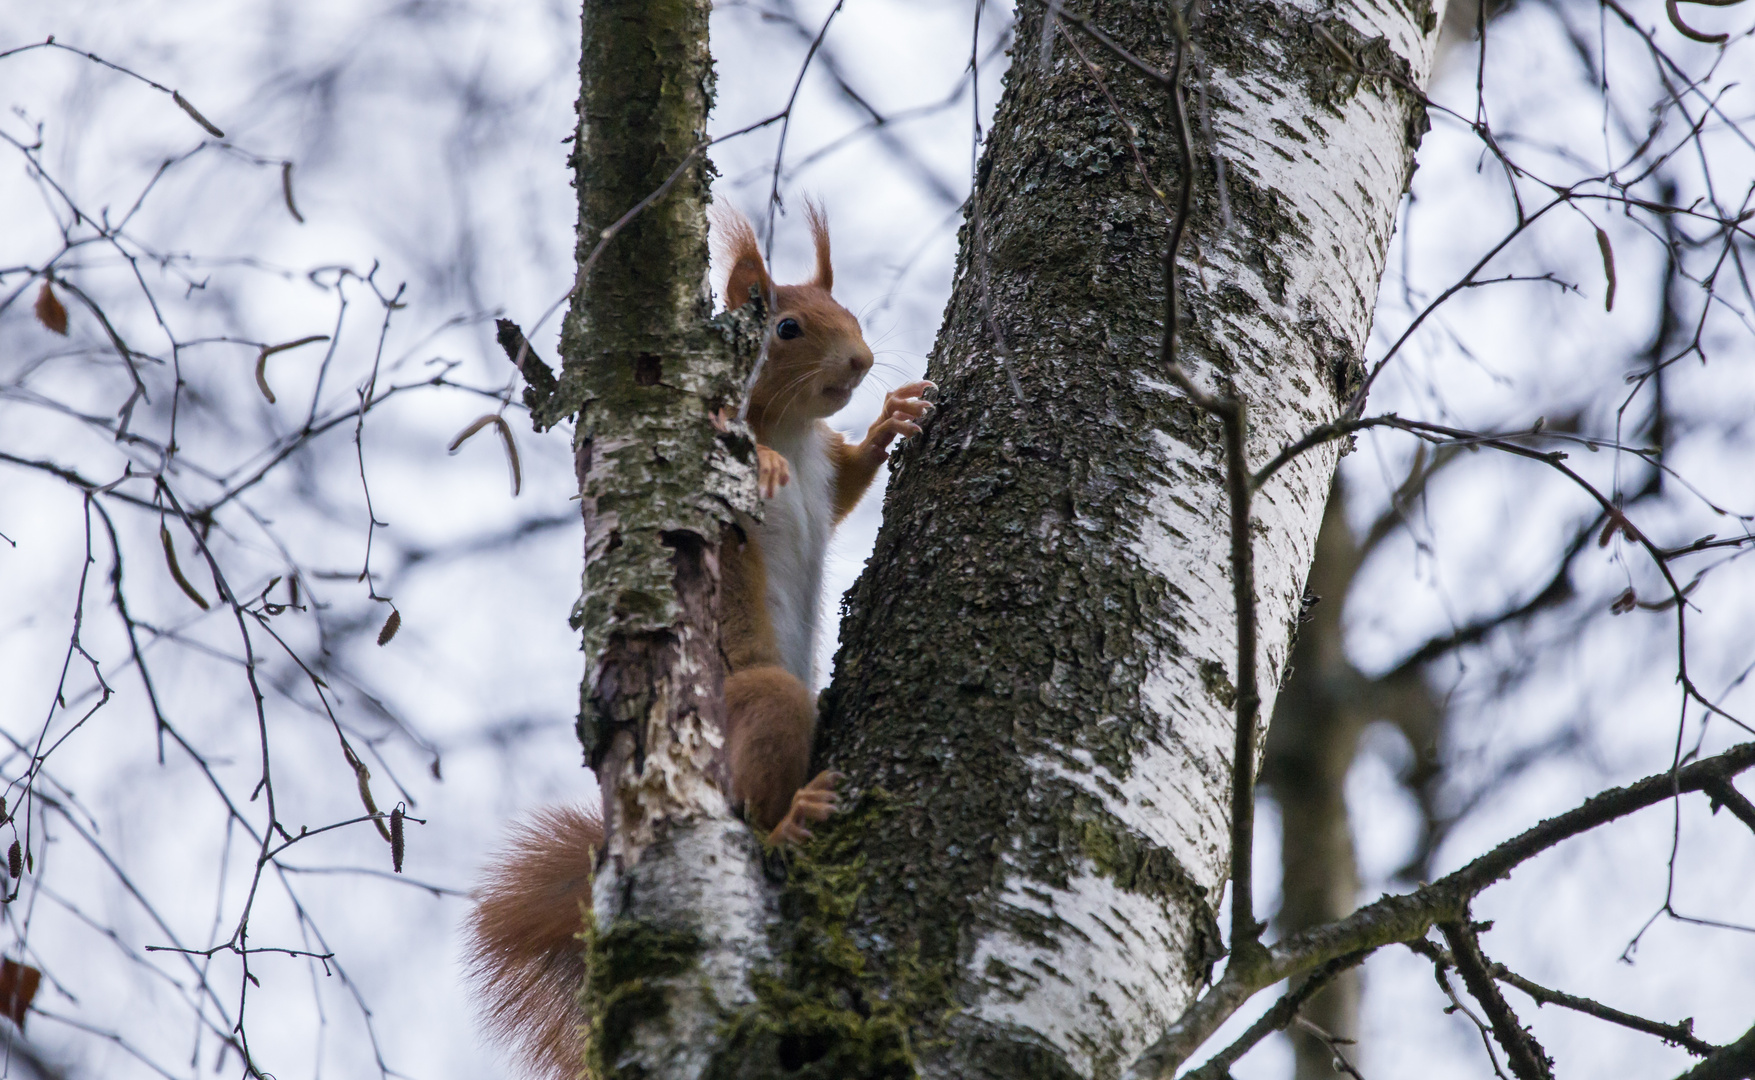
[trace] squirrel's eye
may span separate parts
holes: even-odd
[[[776,333],[779,338],[786,340],[795,339],[801,336],[803,332],[801,326],[795,318],[784,318],[777,324]]]

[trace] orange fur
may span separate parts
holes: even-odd
[[[748,415],[759,445],[766,451],[775,434],[804,427],[822,430],[835,470],[833,521],[839,521],[869,485],[882,454],[867,468],[863,459],[847,468],[857,451],[821,422],[845,404],[874,361],[854,316],[832,298],[833,271],[826,217],[816,204],[806,201],[806,218],[813,237],[815,272],[811,282],[777,287],[767,272],[754,231],[744,217],[729,209],[717,210],[714,222],[723,260],[730,264],[725,291],[727,305],[741,306],[754,291],[767,302],[769,331],[762,371],[751,390]],[[800,819],[820,820],[832,803],[833,775],[818,776],[810,796],[799,798],[807,776],[815,716],[813,696],[797,676],[781,667],[767,597],[767,571],[760,544],[753,532],[737,544],[722,546],[721,637],[727,658],[727,761],[734,803],[758,829],[771,830],[775,841],[806,835]],[[797,325],[797,335],[783,338],[778,330],[788,319]]]
[[[826,216],[819,205],[808,198],[805,202],[806,219],[812,235],[815,258],[815,275],[812,283],[826,293],[832,289],[833,277],[828,229]]]
[[[883,455],[864,452],[863,448],[838,437],[829,441],[829,451],[835,467],[836,477],[834,492],[834,519],[837,524],[857,506],[875,478],[879,466],[884,459]]]
[[[761,665],[733,673],[725,682],[728,723],[726,742],[733,800],[753,826],[765,832],[777,828],[789,813],[794,796],[807,779],[816,712],[813,697],[796,676],[776,665]]]
[[[515,827],[509,848],[489,866],[466,931],[469,974],[481,998],[486,1026],[496,1038],[512,1047],[531,1072],[562,1080],[572,1080],[582,1069],[584,1015],[576,1001],[586,973],[580,932],[591,901],[591,880],[596,852],[602,841],[602,826],[598,815],[575,807],[549,807]]]
[[[730,265],[725,293],[727,307],[735,309],[750,301],[752,288],[759,290],[757,294],[772,308],[773,285],[766,271],[758,241],[748,220],[734,211],[719,209],[716,205],[712,218],[712,233],[715,245]]]
[[[780,659],[770,615],[765,601],[767,576],[760,546],[748,534],[730,536],[722,543],[720,552],[721,588],[719,609],[721,638],[729,672],[736,672],[753,666],[778,664]]]

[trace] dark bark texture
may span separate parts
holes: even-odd
[[[1034,62],[1042,10],[1022,5],[1018,52],[976,180],[985,244],[966,225],[953,297],[927,372],[940,388],[937,411],[893,461],[882,532],[867,571],[847,598],[835,680],[825,702],[820,761],[845,772],[857,802],[825,843],[858,880],[846,926],[866,965],[861,994],[938,994],[913,1022],[910,1052],[923,1075],[957,1077],[1114,1077],[1178,1014],[1222,951],[1214,910],[1226,870],[1234,646],[1220,430],[1154,371],[1164,312],[1161,269],[1168,217],[1135,168],[1134,139],[1154,185],[1174,193],[1178,166],[1166,94],[1085,38],[1125,116],[1114,116],[1090,71],[1063,41],[1047,71]],[[1388,8],[1383,38],[1287,4],[1213,4],[1194,21],[1195,64],[1186,83],[1196,126],[1195,209],[1182,267],[1183,355],[1197,382],[1250,403],[1252,462],[1337,412],[1354,383],[1394,212],[1425,117],[1390,80],[1342,74],[1324,34],[1404,79],[1422,78],[1435,16]],[[1264,699],[1270,708],[1282,674],[1335,458],[1328,448],[1302,459],[1259,494],[1255,525]],[[1169,70],[1174,36],[1161,3],[1094,3],[1083,13],[1159,70]],[[1212,132],[1229,167],[1221,198]],[[999,355],[1004,350],[1023,393],[1014,394]]]

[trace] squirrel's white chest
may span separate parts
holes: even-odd
[[[766,603],[784,668],[814,690],[814,659],[824,566],[833,523],[834,470],[822,430],[813,426],[793,440],[774,439],[772,448],[787,459],[792,478],[767,502],[756,534],[763,554],[767,580]]]

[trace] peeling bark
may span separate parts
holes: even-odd
[[[1172,191],[1177,164],[1167,98],[1109,54],[1096,51],[1127,122],[1118,121],[1072,50],[1060,49],[1046,74],[1033,62],[1014,65],[978,175],[993,310],[1025,399],[1013,396],[984,317],[976,252],[966,229],[955,289],[928,371],[941,393],[926,430],[895,457],[878,549],[848,601],[835,682],[825,703],[823,764],[845,771],[859,807],[833,830],[861,890],[846,925],[868,964],[859,987],[865,999],[935,987],[941,996],[913,1022],[912,1056],[923,1075],[953,1077],[1114,1077],[1180,1013],[1220,952],[1214,909],[1227,871],[1231,724],[1235,652],[1220,430],[1152,370],[1164,307],[1159,263],[1168,223],[1134,168],[1129,124],[1155,184]],[[1185,364],[1205,386],[1249,403],[1252,462],[1339,412],[1357,374],[1388,240],[1424,117],[1419,104],[1380,71],[1418,84],[1428,67],[1436,13],[1389,2],[1321,13],[1281,3],[1215,4],[1192,29],[1201,59],[1186,85],[1193,100],[1203,78],[1232,222],[1222,220],[1214,148],[1198,124],[1196,210],[1182,274]],[[1327,449],[1300,458],[1258,494],[1254,527],[1264,704],[1270,708],[1284,668],[1335,460]],[[1171,40],[1152,3],[1103,3],[1085,14],[1146,61],[1168,70]],[[1041,10],[1024,7],[1019,40],[1039,40]]]
[[[760,332],[746,316],[709,320],[706,163],[698,154],[713,93],[707,38],[708,0],[589,0],[583,8],[580,117],[574,160],[580,209],[578,257],[583,268],[607,229],[682,171],[671,188],[612,237],[578,285],[562,334],[563,371],[538,423],[577,413],[577,463],[585,530],[585,572],[575,622],[582,629],[586,664],[579,732],[600,780],[606,836],[595,885],[587,996],[593,1018],[588,1057],[594,1076],[700,1077],[720,1040],[720,1014],[752,1000],[751,973],[765,961],[773,900],[761,874],[759,844],[727,805],[722,774],[724,665],[718,636],[719,544],[736,511],[756,513],[753,437],[735,418]]]

